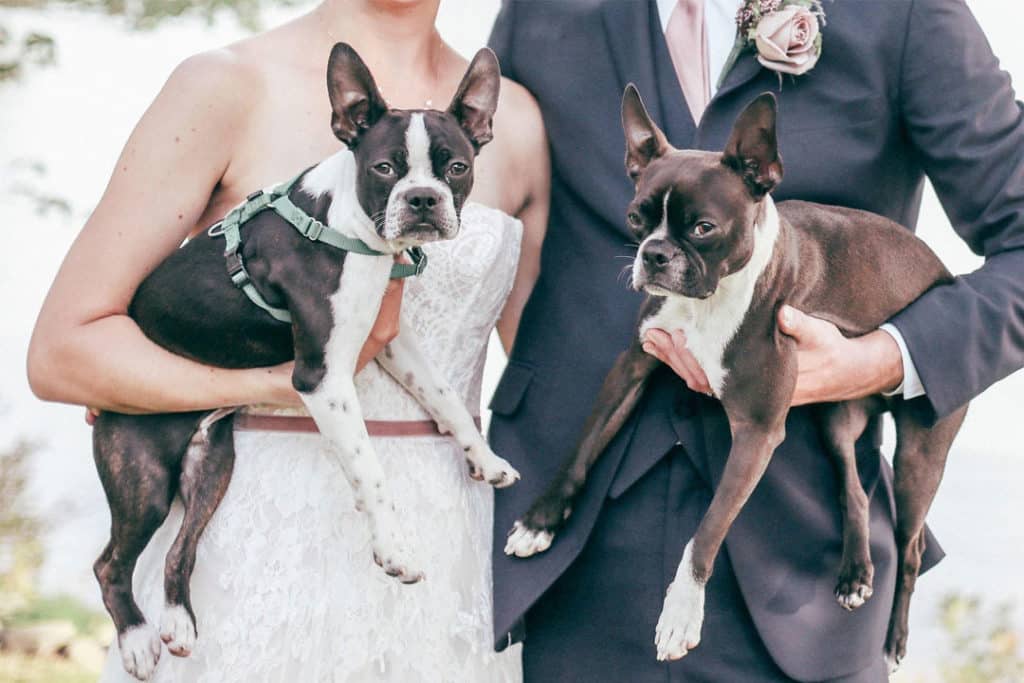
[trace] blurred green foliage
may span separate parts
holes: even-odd
[[[942,600],[940,608],[940,621],[947,638],[947,646],[937,656],[942,683],[1021,683],[1024,679],[1024,655],[1022,651],[1020,633],[1014,621],[1015,606],[1010,600],[987,606],[978,596],[951,593]]]
[[[35,577],[42,560],[42,549],[39,539],[44,526],[29,508],[26,491],[29,461],[35,449],[31,442],[19,441],[10,447],[0,452],[0,619],[21,608],[33,594]]]
[[[84,670],[81,666],[72,661],[15,654],[0,653],[0,681],[7,683],[94,683],[97,679],[97,672]]]
[[[109,622],[108,616],[83,604],[78,598],[66,595],[40,596],[25,604],[25,606],[10,614],[3,622],[7,625],[17,627],[51,621],[67,621],[74,625],[76,632],[81,635],[93,635],[102,631]]]
[[[251,31],[260,28],[261,13],[268,7],[307,4],[309,0],[0,0],[0,12],[6,9],[43,10],[66,8],[102,14],[121,21],[132,30],[145,30],[154,28],[169,20],[189,16],[197,16],[211,23],[223,15],[229,15]],[[32,68],[53,64],[58,56],[58,47],[53,37],[42,29],[31,29],[15,36],[0,13],[0,83],[21,78]]]

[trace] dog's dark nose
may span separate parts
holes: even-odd
[[[412,209],[421,212],[426,212],[431,210],[440,202],[441,198],[440,193],[428,188],[417,188],[406,193],[406,201]]]
[[[650,269],[659,269],[663,267],[671,260],[675,248],[666,240],[650,240],[643,245],[642,258],[645,266]]]

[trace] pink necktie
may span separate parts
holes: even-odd
[[[699,123],[702,114],[711,98],[709,77],[706,57],[707,51],[707,39],[704,17],[704,0],[679,0],[670,16],[666,29],[666,40],[676,73],[695,122]]]

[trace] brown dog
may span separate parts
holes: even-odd
[[[649,116],[632,84],[624,94],[622,117],[627,146],[626,168],[637,189],[627,217],[641,244],[633,266],[633,287],[651,294],[642,308],[637,336],[606,377],[577,448],[549,489],[513,527],[505,551],[524,558],[548,548],[558,527],[570,516],[573,499],[583,486],[587,471],[630,415],[659,361],[643,351],[641,341],[649,328],[680,329],[727,414],[733,439],[725,471],[707,512],[689,543],[667,594],[655,637],[659,660],[679,659],[699,643],[704,610],[704,588],[725,535],[760,479],[775,448],[781,443],[797,375],[795,340],[778,331],[777,310],[785,303],[835,323],[847,337],[870,333],[933,286],[952,278],[926,244],[890,220],[867,212],[795,201],[775,204],[769,194],[782,178],[783,168],[776,141],[776,101],[770,93],[759,97],[739,116],[724,153],[674,150]],[[843,552],[836,592],[840,605],[852,611],[872,595],[873,568],[868,541],[868,501],[857,474],[854,445],[872,416],[889,409],[895,419],[898,438],[895,461],[899,576],[885,653],[894,666],[905,654],[909,603],[924,548],[923,522],[942,476],[946,455],[966,413],[966,406],[932,427],[923,424],[901,398],[877,397],[820,405],[820,421],[828,449],[840,474],[844,526]]]

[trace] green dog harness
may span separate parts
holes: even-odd
[[[302,235],[312,241],[324,243],[343,251],[374,256],[386,256],[386,253],[375,250],[359,239],[349,237],[326,225],[309,215],[290,200],[288,194],[302,175],[266,191],[260,190],[249,195],[243,203],[233,209],[220,221],[208,229],[208,235],[212,237],[224,236],[226,242],[224,254],[228,273],[232,281],[254,303],[280,322],[291,323],[291,316],[287,310],[271,306],[254,286],[241,258],[241,227],[258,214],[269,209],[274,211]],[[405,278],[422,274],[427,264],[427,256],[420,247],[413,247],[407,250],[412,263],[394,263],[390,277],[394,279]]]

